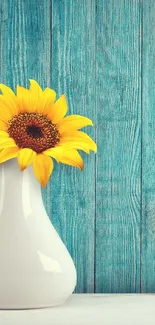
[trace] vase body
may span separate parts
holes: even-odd
[[[65,246],[58,235],[47,215],[43,204],[40,185],[36,179],[31,166],[27,168],[24,172],[20,172],[16,158],[0,165],[0,309],[19,309],[40,308],[54,306],[64,303],[74,290],[76,283],[76,271],[72,260]]]

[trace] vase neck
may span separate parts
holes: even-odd
[[[42,201],[41,188],[39,183],[35,177],[33,170],[31,165],[25,171],[21,172],[19,168],[18,163],[16,159],[12,159],[0,165],[0,213],[5,210],[5,214],[9,215],[18,210],[26,218],[32,211],[32,207],[33,205],[33,210],[38,208],[40,209],[44,209]]]

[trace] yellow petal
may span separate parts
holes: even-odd
[[[32,80],[34,79],[29,79],[30,83],[30,89],[35,95],[39,97],[42,93],[42,90],[40,86],[37,82],[38,81]]]
[[[66,117],[57,125],[57,126],[61,134],[65,132],[67,132],[73,130],[75,131],[88,125],[93,125],[92,121],[88,118],[83,116],[77,115],[70,115]]]
[[[15,93],[7,86],[3,84],[0,84],[0,89],[2,92],[3,96],[1,96],[5,102],[5,104],[9,107],[11,111],[14,115],[18,113],[18,107],[17,105]]]
[[[0,137],[0,149],[9,148],[14,148],[12,147],[17,148],[17,146],[15,142],[12,138],[6,137]]]
[[[89,149],[87,150],[94,150],[92,151],[97,152],[97,147],[95,142],[85,133],[81,131],[74,131],[76,132],[67,133],[63,133],[63,135],[61,136],[59,144],[61,145],[64,144],[72,145],[72,148],[82,150],[84,149],[80,148],[80,144],[82,146],[87,146],[85,147]]]
[[[42,155],[44,154],[38,154],[35,158],[33,164],[33,166],[34,172],[38,180],[41,184],[44,188],[45,187],[52,172],[53,168],[53,163],[52,159],[48,156]]]
[[[39,110],[41,103],[42,90],[41,89],[37,82],[34,80],[30,80],[30,90],[20,86],[17,86],[17,99],[18,105],[20,112],[28,112],[30,113],[39,112]]]
[[[48,88],[45,88],[44,92],[43,90],[43,95],[49,98],[50,102],[54,103],[53,102],[55,101],[56,97],[56,93],[53,89],[46,87]]]
[[[10,120],[11,120],[13,116],[18,114],[18,109],[17,105],[13,106],[11,102],[6,98],[4,97],[6,96],[0,95],[0,120],[1,120],[6,123]]]
[[[8,138],[9,136],[9,135],[6,131],[0,130],[0,139],[4,138]]]
[[[76,167],[80,168],[82,170],[84,167],[84,163],[80,155],[77,151],[78,150],[67,150],[69,151],[65,151],[60,162],[66,164]]]
[[[58,163],[61,159],[63,152],[63,148],[58,146],[58,147],[48,149],[43,152],[43,154],[51,157],[55,159],[56,159],[56,160]]]
[[[90,149],[88,144],[87,143],[83,143],[83,141],[75,141],[77,140],[70,138],[72,137],[69,137],[65,139],[66,141],[66,142],[64,141],[63,143],[63,140],[59,142],[58,146],[62,147],[65,150],[78,149],[83,151],[88,154],[90,153]]]
[[[2,106],[1,101],[0,99],[0,120],[4,123],[6,124],[10,119],[11,121],[12,116],[13,115],[11,115],[9,110],[7,111],[5,107],[6,106]]]
[[[78,138],[82,140],[83,141],[87,142],[89,144],[90,148],[90,150],[94,151],[96,154],[97,150],[97,146],[93,139],[84,132],[80,131],[76,131],[75,133],[75,137],[78,136]]]
[[[27,148],[22,148],[24,149],[20,149],[18,153],[18,161],[20,168],[21,172],[22,171],[30,165],[33,161],[36,156],[36,152],[31,149]]]
[[[17,85],[16,90],[17,95],[17,99],[19,110],[21,113],[24,112],[33,112],[34,110],[33,106],[32,108],[31,106],[31,102],[30,100],[31,94],[29,90],[21,86]]]
[[[68,109],[67,101],[66,100],[65,95],[62,95],[51,107],[51,108],[48,114],[47,113],[47,117],[51,120],[53,124],[56,124],[60,122],[66,114]]]
[[[1,120],[0,121],[0,130],[2,130],[6,131],[8,127],[6,122],[5,122]]]
[[[9,87],[4,84],[0,84],[0,90],[2,91],[3,95],[9,98],[14,98],[15,100],[16,97],[14,93]]]
[[[40,113],[41,111],[44,115],[48,115],[46,114],[48,113],[56,98],[56,93],[53,89],[47,88],[43,91],[42,104],[41,106],[43,107],[40,107]]]
[[[42,100],[43,92],[40,86],[35,80],[31,79],[29,79],[30,83],[30,101],[31,111],[32,109],[34,113],[35,112],[40,113],[40,111],[42,107]]]
[[[17,147],[15,148],[7,148],[3,149],[0,153],[0,163],[2,163],[8,160],[16,157],[17,155],[17,153],[19,149]]]

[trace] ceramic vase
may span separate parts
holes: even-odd
[[[16,159],[12,159],[0,165],[0,309],[18,309],[41,308],[59,305],[65,302],[74,290],[76,283],[76,270],[70,255],[53,226],[47,215],[43,204],[40,185],[35,177],[31,166],[22,172],[19,169],[18,164]]]

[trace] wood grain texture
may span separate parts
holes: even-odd
[[[140,1],[127,1],[103,0],[97,2],[96,23],[97,29],[96,40],[97,44],[96,51],[97,55],[96,66],[96,88],[97,110],[97,133],[98,153],[96,157],[97,161],[97,180],[96,195],[97,202],[96,209],[96,292],[140,292],[140,198],[141,176],[141,126],[140,75],[141,71],[140,60],[141,56],[140,39]]]
[[[50,4],[49,0],[45,1],[40,1],[39,4],[34,0],[21,1],[11,0],[7,0],[5,1],[1,1],[0,5],[1,25],[1,63],[0,67],[1,75],[1,81],[7,84],[15,89],[15,85],[18,83],[22,85],[29,85],[28,80],[29,78],[38,80],[42,86],[50,85],[50,16],[49,12]]]
[[[77,114],[89,116],[95,122],[95,0],[87,0],[79,2],[78,0],[61,1],[53,0],[52,3],[52,86],[60,95],[64,92],[67,96],[69,107],[69,114]],[[85,168],[83,172],[71,167],[63,165],[57,165],[53,173],[52,179],[50,184],[51,190],[52,202],[49,197],[49,209],[54,225],[58,231],[69,250],[74,260],[77,270],[78,277],[77,292],[94,292],[94,228],[95,206],[95,163],[94,153],[88,157],[84,154]],[[94,130],[90,126],[86,131],[93,137]]]
[[[142,176],[143,174],[142,183],[142,206],[143,210],[142,227],[142,292],[155,292],[155,33],[153,32],[155,29],[155,1],[143,1],[143,30],[142,28],[143,43],[142,80],[142,106],[143,110],[142,127]]]

